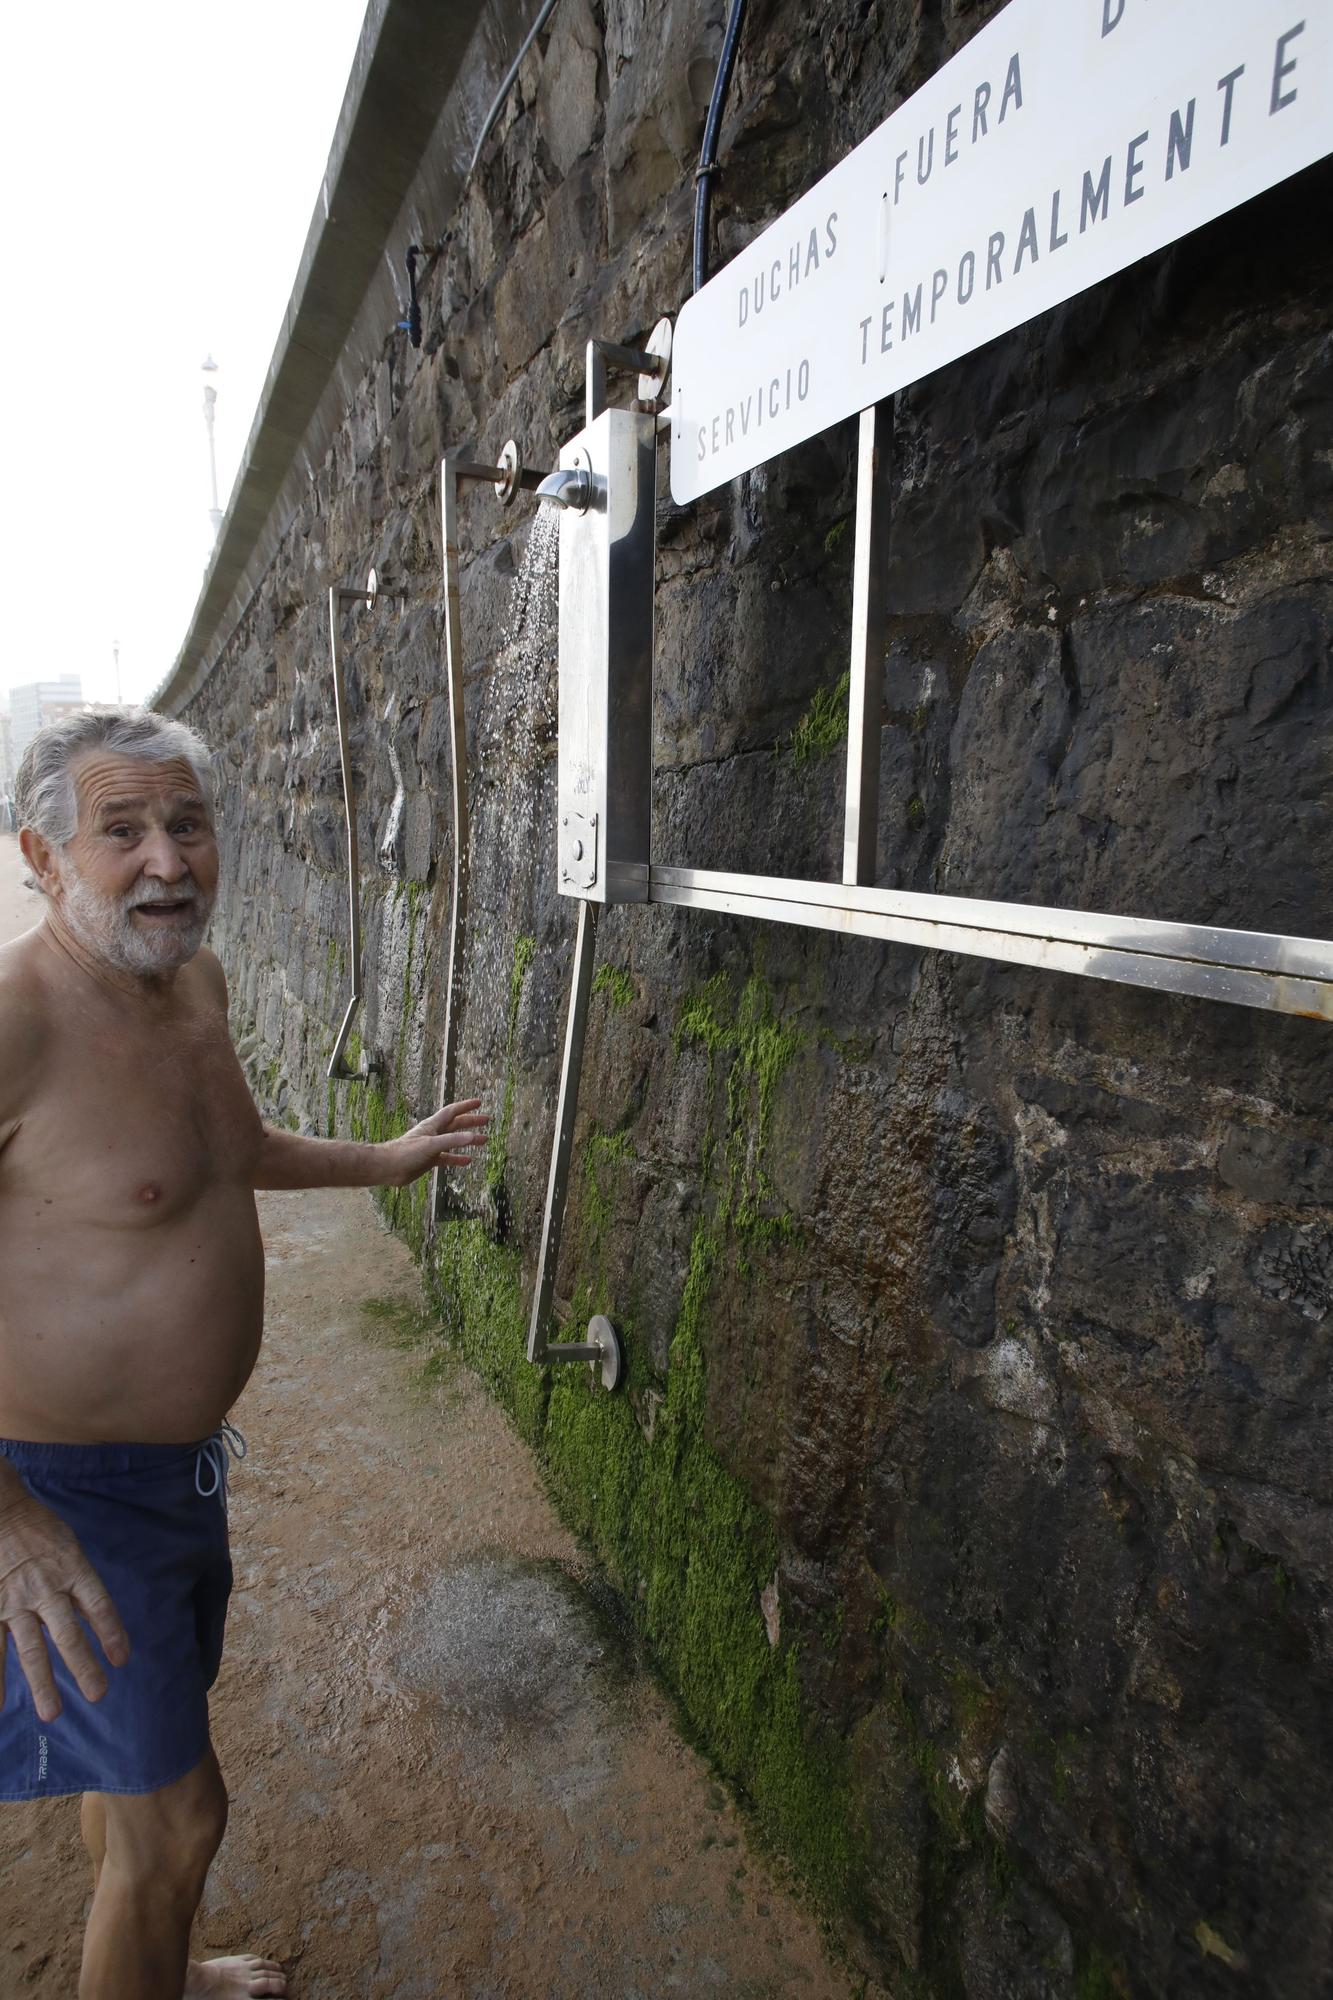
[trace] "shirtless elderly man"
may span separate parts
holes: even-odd
[[[226,1821],[227,1797],[209,1737],[207,1694],[218,1667],[230,1578],[225,1515],[226,1417],[250,1375],[261,1342],[264,1269],[254,1190],[406,1184],[438,1165],[466,1165],[486,1134],[478,1099],[453,1105],[381,1146],[303,1138],[262,1124],[228,1037],[225,976],[202,942],[219,877],[206,749],[184,725],[150,713],[90,712],[53,724],[30,744],[17,781],[22,850],[46,902],[41,924],[0,951],[0,1668],[0,1799],[79,1794],[95,1886],[83,1953],[80,2000],[172,2000],[172,1996],[286,1994],[282,1969],[254,1956],[190,1962],[190,1927]]]

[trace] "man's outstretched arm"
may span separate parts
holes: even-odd
[[[488,1116],[480,1110],[480,1098],[449,1104],[393,1140],[377,1143],[307,1137],[263,1124],[251,1179],[256,1190],[286,1190],[341,1186],[405,1186],[438,1167],[469,1166],[488,1138]],[[226,1032],[227,990],[224,970],[215,955],[206,948],[199,951],[196,962],[218,1008],[221,1028]]]
[[[306,1137],[265,1126],[254,1172],[256,1189],[290,1189],[338,1186],[404,1186],[437,1167],[468,1166],[488,1137],[488,1116],[480,1110],[480,1098],[453,1103],[417,1124],[399,1138],[375,1144],[348,1140]]]

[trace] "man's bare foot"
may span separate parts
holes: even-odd
[[[252,1996],[285,1996],[288,1991],[286,1976],[277,1962],[254,1956],[233,1956],[205,1961],[189,1961],[183,2000],[252,2000]]]

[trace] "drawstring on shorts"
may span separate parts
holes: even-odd
[[[248,1446],[244,1437],[234,1425],[226,1420],[199,1448],[196,1459],[195,1481],[197,1493],[204,1498],[212,1498],[220,1492],[225,1506],[228,1495],[229,1456],[239,1462],[247,1455]],[[205,1467],[212,1474],[211,1484],[205,1483]]]

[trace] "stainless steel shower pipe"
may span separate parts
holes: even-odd
[[[332,586],[328,592],[330,655],[346,823],[349,920],[349,955],[353,989],[325,1072],[330,1080],[353,1080],[373,1072],[378,1066],[370,1057],[361,1070],[349,1070],[344,1060],[347,1041],[363,996],[362,939],[357,811],[351,760],[346,696],[339,641],[339,619],[345,604],[362,603],[368,611],[381,601],[400,603],[401,593],[383,591],[373,567],[364,586]]]
[[[574,1343],[548,1342],[547,1331],[553,1321],[556,1280],[594,966],[599,905],[579,898],[577,924],[555,1128],[527,1349],[528,1362],[540,1365],[549,1362],[588,1362],[599,1368],[604,1387],[612,1390],[619,1383],[623,1362],[618,1336],[610,1321],[598,1314],[589,1322],[589,1341]]]
[[[578,919],[553,1143],[527,1346],[530,1363],[587,1362],[596,1366],[605,1389],[616,1389],[623,1376],[623,1351],[617,1330],[604,1314],[591,1317],[585,1342],[551,1341],[548,1336],[555,1323],[555,1291],[594,966],[599,903],[625,892],[609,856],[606,873],[593,901],[577,887],[563,889],[578,899]],[[642,349],[594,337],[587,341],[585,387],[586,445],[572,440],[562,453],[562,468],[539,485],[539,498],[582,514],[600,489],[602,510],[609,505],[609,459],[596,480],[588,457],[593,429],[606,414],[608,368],[636,373],[639,408],[660,402],[670,367],[672,324],[660,319]],[[617,460],[620,478],[630,481],[637,498],[634,530],[619,514],[615,533],[617,592],[647,590],[647,628],[618,665],[633,676],[646,671],[651,686],[656,427],[647,426],[652,443],[646,474],[641,466],[642,441],[630,443],[639,420],[625,413],[625,430]],[[562,795],[562,885],[580,883],[590,892],[599,872],[595,857],[598,817],[590,798],[580,794],[580,806],[590,813],[584,838],[575,827],[587,815]],[[576,599],[575,621],[593,645],[595,632],[607,634],[614,623],[612,579],[609,566],[589,600]],[[561,636],[562,759],[565,753],[567,655],[563,623],[572,615],[565,589],[574,581],[565,569],[562,525]],[[642,559],[641,572],[635,569],[635,545]],[[645,744],[644,778],[649,759]]]
[[[445,1026],[440,1069],[440,1106],[454,1100],[462,1003],[463,950],[468,908],[470,827],[468,807],[464,661],[461,620],[459,507],[460,489],[464,483],[490,484],[503,505],[539,487],[543,475],[524,466],[514,440],[507,441],[497,466],[446,457],[440,464],[446,666],[450,713],[454,863]],[[528,1347],[529,1360],[586,1361],[599,1367],[604,1385],[612,1389],[620,1379],[622,1360],[619,1341],[609,1321],[594,1316],[586,1343],[548,1345],[544,1339],[553,1304],[553,1290],[593,967],[597,909],[585,902],[580,905],[571,998],[536,1297]],[[427,1222],[431,1234],[448,1209],[448,1183],[441,1169],[434,1170]],[[625,350],[628,364],[656,371],[665,367],[659,347],[651,351]]]

